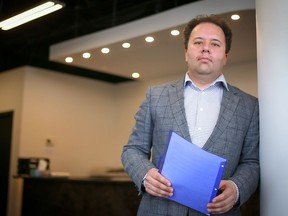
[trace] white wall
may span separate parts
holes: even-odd
[[[257,50],[259,85],[260,117],[260,165],[261,169],[260,176],[260,208],[261,216],[282,215],[286,215],[287,195],[288,191],[287,186],[288,177],[287,166],[288,160],[287,155],[288,149],[287,128],[288,116],[287,112],[288,108],[288,96],[287,92],[288,72],[287,50],[288,48],[287,40],[288,30],[287,25],[288,15],[287,11],[288,5],[288,0],[279,0],[273,1],[273,7],[270,0],[256,0],[256,4],[257,8],[256,12],[257,30]]]
[[[49,157],[51,160],[51,171],[69,172],[73,176],[86,176],[90,175],[95,167],[110,166],[119,166],[120,163],[118,153],[121,147],[118,143],[115,142],[113,134],[116,134],[115,127],[115,107],[116,103],[114,95],[115,86],[102,82],[74,76],[51,72],[37,68],[28,68],[25,75],[25,82],[23,102],[23,116],[21,124],[20,146],[19,155],[23,157]],[[46,139],[51,139],[53,147],[46,147]]]
[[[247,62],[239,64],[229,65],[227,65],[224,71],[224,74],[227,81],[228,82],[232,85],[233,85],[250,94],[257,97],[258,95],[257,73],[257,65],[256,61],[250,61],[252,62]]]

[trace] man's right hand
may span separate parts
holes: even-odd
[[[169,197],[173,195],[173,189],[171,183],[164,177],[160,174],[156,168],[152,168],[147,172],[145,180],[145,191],[151,195],[161,197]]]

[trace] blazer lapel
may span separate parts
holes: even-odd
[[[219,115],[218,120],[213,131],[211,135],[204,146],[203,149],[207,150],[208,149],[216,142],[219,136],[223,133],[225,129],[228,125],[237,107],[239,101],[239,97],[231,90],[227,91],[226,88],[223,92],[223,94],[220,111]]]
[[[185,114],[184,101],[184,89],[183,85],[184,85],[183,80],[180,80],[171,84],[172,88],[169,89],[169,98],[172,111],[173,115],[174,115],[175,123],[176,123],[178,127],[182,137],[183,137],[187,140],[191,141],[187,122]]]

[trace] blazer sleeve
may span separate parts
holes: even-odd
[[[135,120],[136,122],[128,141],[128,142],[123,148],[121,157],[122,163],[126,172],[130,177],[137,187],[141,194],[141,184],[144,177],[148,170],[154,167],[156,167],[150,162],[152,139],[153,123],[151,115],[151,109],[150,105],[151,97],[151,88],[149,88],[146,95],[146,99],[144,100],[135,116]]]
[[[245,136],[241,154],[238,166],[234,174],[230,179],[235,182],[238,187],[240,196],[239,199],[241,205],[248,200],[250,196],[254,193],[257,188],[259,181],[259,175],[260,171],[259,162],[259,106],[258,101],[259,100],[255,99],[250,107],[253,111],[253,115],[252,115],[248,129]]]

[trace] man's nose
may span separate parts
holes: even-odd
[[[203,43],[202,53],[206,53],[204,52],[210,53],[210,50],[209,43]]]
[[[209,48],[203,47],[202,52],[203,53],[207,53],[205,52],[209,53],[210,53],[210,52]]]

